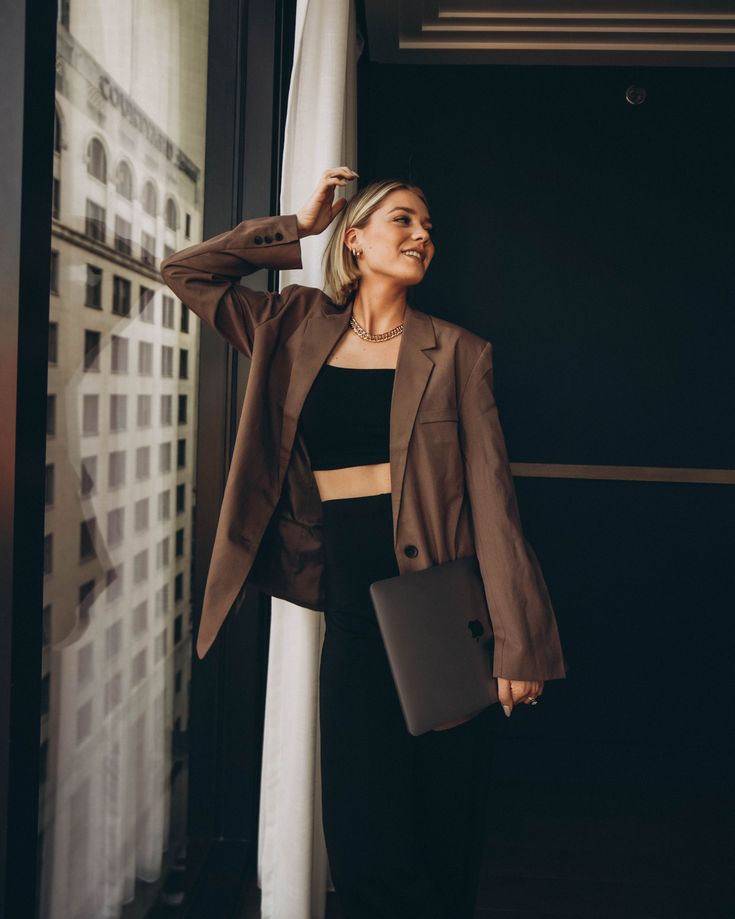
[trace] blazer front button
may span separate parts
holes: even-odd
[[[279,241],[283,239],[283,234],[279,231],[278,230],[275,234],[275,239]]]
[[[257,235],[254,237],[254,241],[256,244],[260,244],[263,242],[263,238],[261,236]]]
[[[269,244],[273,242],[273,240],[272,236],[268,235],[266,235],[265,237],[265,241],[268,245]]]
[[[405,555],[411,558],[417,557],[418,553],[418,548],[414,545],[408,544],[404,549]]]

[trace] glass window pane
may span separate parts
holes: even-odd
[[[40,822],[40,919],[106,916],[144,917],[166,909],[160,893],[185,840],[188,761],[186,750],[191,659],[191,550],[197,410],[198,322],[160,281],[160,258],[201,239],[209,0],[163,3],[158,0],[59,0],[54,137],[49,348],[43,620]]]

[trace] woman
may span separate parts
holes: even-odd
[[[324,612],[326,629],[320,665],[319,691],[323,822],[332,878],[347,919],[390,917],[462,919],[473,915],[479,876],[492,741],[492,709],[415,737],[407,731],[368,591],[370,582],[477,552],[494,630],[494,674],[505,713],[541,697],[545,679],[562,678],[566,670],[554,615],[536,557],[523,537],[492,389],[491,345],[472,332],[409,307],[405,293],[424,278],[435,252],[427,201],[419,188],[395,181],[375,182],[351,198],[334,200],[334,191],[358,175],[342,165],[326,171],[311,199],[293,216],[244,221],[233,230],[169,257],[160,266],[165,281],[186,304],[253,361],[208,579],[196,651],[203,657],[246,580],[273,594]],[[325,256],[325,293],[291,284],[278,294],[252,291],[234,282],[259,267],[301,267],[299,238],[321,233],[337,219]]]

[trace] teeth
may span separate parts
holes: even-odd
[[[412,250],[407,250],[402,254],[404,254],[415,257],[416,258],[420,261],[422,260],[420,255],[416,252]]]

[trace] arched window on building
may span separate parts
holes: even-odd
[[[107,160],[105,150],[103,145],[99,138],[93,137],[90,141],[87,150],[87,169],[88,173],[103,182],[107,181]]]
[[[144,185],[142,195],[142,203],[144,211],[153,217],[157,216],[157,198],[155,188],[152,182],[149,179]]]
[[[54,119],[54,152],[60,154],[62,145],[61,128],[61,121],[59,115],[58,109],[55,108]]]
[[[178,210],[175,201],[172,196],[167,198],[165,209],[165,220],[167,228],[176,231],[178,228]]]
[[[121,160],[117,166],[115,180],[117,192],[122,196],[128,200],[132,200],[133,192],[133,182],[132,171],[129,165],[125,160]]]

